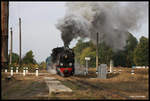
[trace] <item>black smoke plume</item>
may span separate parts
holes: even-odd
[[[95,45],[96,41],[96,35],[97,31],[99,34],[99,38],[100,42],[104,42],[114,50],[122,50],[126,44],[127,36],[127,32],[129,32],[133,30],[139,29],[142,21],[147,15],[146,15],[148,11],[148,3],[138,2],[134,3],[132,2],[126,3],[120,2],[122,3],[117,2],[113,2],[109,3],[110,2],[104,2],[92,3],[88,2],[82,3],[83,2],[78,3],[74,2],[75,3],[68,3],[66,4],[67,8],[66,14],[64,18],[60,19],[56,25],[56,26],[61,32],[61,36],[65,46],[68,46],[72,40],[79,37],[82,38],[88,38],[92,40]]]

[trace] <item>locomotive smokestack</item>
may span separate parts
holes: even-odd
[[[64,46],[65,48],[69,48],[69,45],[65,44]]]

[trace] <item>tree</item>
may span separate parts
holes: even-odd
[[[16,53],[12,53],[12,64],[16,63],[17,64],[19,60],[19,55]],[[9,56],[9,61],[7,62],[10,62],[10,53]]]
[[[130,33],[128,31],[127,35],[128,33],[128,38],[126,42],[126,47],[125,45],[124,50],[119,50],[116,52],[115,53],[113,56],[114,64],[114,66],[117,66],[130,67],[133,65],[134,65],[133,56],[134,49],[136,48],[138,42],[136,38]]]
[[[23,57],[22,62],[25,64],[36,64],[37,63],[35,59],[34,60],[34,56],[32,50],[28,51],[30,52],[27,52],[25,56]]]
[[[46,61],[45,63],[44,61],[40,63],[39,69],[45,69],[46,67]]]
[[[112,49],[105,44],[106,43],[103,43],[99,44],[99,48],[98,46],[99,50],[98,52],[99,56],[99,63],[101,64],[105,64],[109,65],[111,58],[112,60],[113,53]]]
[[[84,42],[81,40],[79,40],[76,46],[75,48],[74,46],[74,50],[76,58],[80,64],[85,65],[85,57],[90,57],[91,59],[89,63],[89,66],[94,67],[95,67],[96,61],[96,46],[91,42],[93,41]],[[112,59],[113,52],[112,49],[105,44],[104,43],[100,43],[102,44],[99,44],[99,53],[98,51],[99,57],[99,63],[104,63],[109,64],[110,60],[111,59]]]
[[[88,63],[90,67],[95,67],[96,63],[95,65],[96,61],[95,63],[96,59],[96,51],[91,48],[92,47],[88,47],[86,48],[82,51],[82,52],[80,56],[80,63],[83,65],[85,65],[85,57],[90,57],[90,62]]]
[[[149,47],[148,38],[147,38],[143,36],[140,38],[140,41],[136,48],[135,47],[134,54],[134,58],[133,58],[136,65],[145,66],[149,65]]]
[[[79,59],[80,61],[80,57],[82,50],[88,47],[90,47],[88,46],[92,43],[90,42],[83,42],[83,40],[81,39],[79,40],[78,41],[76,45],[73,49],[75,54],[75,57],[78,62],[80,62]]]
[[[128,37],[127,44],[125,48],[126,60],[126,66],[128,67],[132,67],[130,66],[135,65],[133,59],[133,54],[134,50],[136,47],[138,43],[137,38],[136,40],[136,36],[135,38],[131,33],[128,33]]]
[[[126,65],[126,55],[124,51],[119,50],[118,52],[115,52],[113,56],[114,66],[121,66],[125,67]]]

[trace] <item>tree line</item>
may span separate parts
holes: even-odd
[[[98,50],[99,59],[98,57],[99,63],[100,64],[105,64],[109,65],[110,64],[110,60],[113,60],[113,63],[115,67],[119,66],[124,67],[141,66],[148,66],[149,64],[149,39],[143,36],[140,39],[138,43],[138,40],[132,34],[128,32],[128,38],[126,42],[127,42],[126,47],[125,45],[124,50],[119,50],[116,52],[113,51],[112,48],[111,48],[104,43],[102,43],[98,44]],[[91,41],[85,42],[82,39],[78,40],[78,41],[76,45],[73,49],[75,53],[75,57],[76,61],[82,65],[85,65],[85,57],[90,57],[91,59],[89,63],[90,68],[91,67],[95,67],[96,65],[96,47]]]
[[[46,64],[43,60],[41,63],[37,63],[37,62],[34,58],[33,51],[31,50],[29,51],[25,54],[21,60],[21,68],[25,67],[29,67],[29,69],[32,69],[35,68],[33,69],[37,68],[41,69],[46,68]],[[9,64],[9,67],[13,66],[14,67],[20,66],[18,65],[19,63],[19,55],[16,53],[12,53],[12,64]],[[10,62],[10,53],[9,56],[9,61],[7,62]]]
[[[128,37],[126,47],[125,45],[124,50],[119,50],[116,52],[113,51],[112,48],[111,48],[104,43],[102,43],[98,44],[99,65],[100,64],[107,64],[109,67],[110,61],[111,60],[113,60],[113,63],[115,67],[120,66],[125,67],[140,66],[149,66],[149,39],[143,36],[141,37],[139,41],[130,33],[128,33]],[[90,68],[91,67],[95,67],[96,65],[96,46],[90,41],[84,42],[84,40],[83,39],[79,39],[75,47],[73,47],[73,50],[75,54],[75,60],[82,65],[86,66],[85,65],[85,57],[90,57],[91,59],[89,63]],[[42,62],[38,64],[34,58],[33,51],[31,50],[25,54],[21,60],[21,63],[22,67],[25,66],[27,66],[31,68],[35,68],[37,67],[41,69],[46,68],[46,64],[45,61]],[[19,55],[16,53],[12,53],[12,64],[8,66],[18,66],[19,60]],[[9,53],[9,57],[10,59],[10,55]]]

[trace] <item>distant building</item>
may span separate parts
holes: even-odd
[[[132,66],[132,68],[149,68],[149,66]]]

